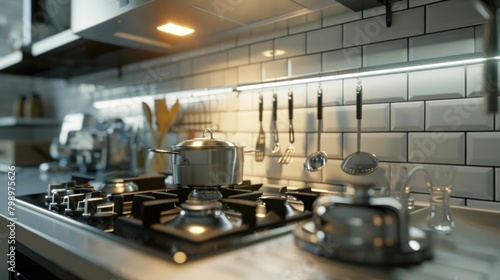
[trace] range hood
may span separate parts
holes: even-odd
[[[242,36],[254,29],[341,4],[334,0],[187,0],[72,0],[72,17],[71,28],[74,33],[84,38],[117,45],[167,53],[171,53],[180,51]],[[193,29],[194,33],[182,37],[158,31],[156,27],[168,23],[172,23]]]
[[[354,11],[383,5],[386,0],[173,0],[70,0],[70,28],[24,47],[5,57],[0,57],[0,73],[58,78],[68,78],[111,68],[118,68],[124,65],[205,46],[211,44],[257,33],[264,29],[259,28],[279,23],[280,28],[286,26],[290,19],[326,9],[346,11],[346,7]],[[157,27],[167,23],[173,23],[194,29],[194,33],[184,36],[177,36],[158,31]],[[41,3],[48,0],[23,0],[26,6]]]
[[[22,45],[17,46],[11,45],[3,48],[0,57],[0,73],[5,74],[21,75],[54,78],[68,78],[111,68],[117,68],[123,65],[164,55],[163,53],[148,51],[120,46],[87,39],[81,37],[73,33],[70,28],[70,7],[72,3],[68,1],[52,0],[25,0],[19,1],[1,0],[5,10],[0,11],[0,17],[10,24],[0,25],[4,37],[0,38],[1,46],[9,45],[8,38],[23,38]]]

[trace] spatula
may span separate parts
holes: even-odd
[[[259,162],[263,161],[265,156],[265,133],[263,129],[262,121],[263,117],[263,98],[262,93],[259,97],[259,115],[260,129],[259,134],[258,136],[255,150],[256,150],[255,155],[255,159],[258,163]]]
[[[295,154],[295,150],[293,146],[294,140],[295,142],[293,123],[293,91],[289,89],[288,98],[288,102],[289,124],[289,140],[290,144],[289,145],[286,149],[283,155],[278,161],[281,164],[288,164],[292,161],[293,157]]]

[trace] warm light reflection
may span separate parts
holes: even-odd
[[[285,54],[287,52],[284,50],[265,50],[267,51],[263,51],[261,54],[266,57],[277,57]]]
[[[188,227],[188,231],[193,234],[202,234],[207,230],[204,227],[200,226],[193,225]]]
[[[157,27],[158,30],[164,32],[179,36],[184,36],[192,33],[196,30],[190,28],[178,25],[172,23],[168,23],[164,25],[162,25]]]

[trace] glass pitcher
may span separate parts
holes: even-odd
[[[425,180],[426,186],[430,194],[430,210],[427,219],[428,224],[434,231],[445,233],[451,233],[454,223],[450,214],[449,205],[450,196],[455,173],[455,168],[450,166],[426,166],[396,165],[394,164],[387,167],[385,172],[388,192],[392,196],[399,200],[403,206],[411,210],[414,206],[414,202],[410,197],[410,192],[417,174],[422,174]]]

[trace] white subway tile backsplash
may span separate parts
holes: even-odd
[[[372,44],[363,46],[363,67],[366,67],[380,65],[395,63],[406,62],[408,59],[408,43],[407,39],[401,39],[397,40]]]
[[[470,165],[495,166],[500,167],[500,132],[471,132],[467,134],[467,164]]]
[[[496,195],[495,199],[496,201],[500,201],[500,168],[495,168],[495,191]]]
[[[452,196],[466,197],[470,198],[485,199],[492,200],[494,191],[493,168],[469,167],[461,167],[456,167],[457,171],[455,175],[455,179],[453,185]]]
[[[455,177],[452,186],[452,190],[451,197],[462,197],[482,199],[493,199],[493,168],[474,167],[456,166],[455,169]],[[415,183],[411,189],[418,192],[429,193],[422,176],[418,176],[415,180]],[[433,168],[433,165],[425,165],[427,164],[421,166]]]
[[[192,63],[192,69],[193,73],[200,73],[217,70],[227,68],[227,52],[221,52],[217,53],[199,57],[193,58]]]
[[[305,32],[307,31],[321,28],[321,11],[318,11],[311,13],[288,20],[289,28],[289,34],[293,34]]]
[[[238,67],[238,83],[241,84],[245,84],[256,83],[261,81],[262,75],[261,64],[249,64],[251,65],[247,65]]]
[[[343,159],[342,150],[342,133],[321,133],[321,145],[320,149],[326,153],[329,159]],[[317,140],[317,132],[312,133],[307,133],[307,150],[306,154],[309,155],[317,151],[318,151]]]
[[[299,157],[295,156],[289,164],[283,165],[282,170],[282,177],[286,179],[293,180],[311,182],[321,182],[321,171],[317,172],[309,172],[305,171],[303,164],[306,157]]]
[[[335,81],[329,81],[321,83],[321,88],[323,92],[323,106],[328,106],[341,105],[343,98],[343,80],[337,80]],[[317,107],[317,92],[320,85],[319,83],[311,83],[307,85],[307,106],[312,107]]]
[[[474,44],[474,28],[467,28],[443,32],[409,38],[409,60],[412,61],[435,58],[474,53],[475,49]]]
[[[375,154],[380,161],[403,162],[407,162],[407,137],[406,133],[361,133],[361,151]],[[345,157],[357,151],[357,134],[353,133],[345,133],[343,139],[343,153]]]
[[[335,132],[356,131],[357,124],[356,115],[356,110],[355,106],[336,106],[334,107],[325,107],[323,111],[323,120],[324,131]],[[363,111],[361,125],[362,131],[389,131],[389,104],[375,104],[363,106]]]
[[[313,31],[307,33],[307,54],[320,52],[329,51],[342,48],[342,26],[340,25],[331,27],[325,28]]]
[[[205,74],[200,74],[193,76],[192,85],[190,86],[194,89],[197,89],[210,87],[211,82],[210,79],[210,73],[203,73]]]
[[[474,208],[483,209],[487,210],[500,211],[500,203],[497,203],[488,201],[484,201],[469,199],[467,199],[467,206]]]
[[[410,8],[419,6],[426,5],[432,3],[442,1],[440,0],[409,0],[409,4]]]
[[[468,65],[466,69],[466,91],[467,97],[477,97],[482,96],[483,84],[484,79],[483,76],[483,64],[476,64],[474,65]]]
[[[233,85],[233,86],[238,84],[238,69],[236,68],[229,68],[224,70],[224,77],[225,81],[224,85]]]
[[[425,106],[423,101],[416,102],[407,102],[391,103],[391,131],[424,131],[424,124],[425,120],[424,111]]]
[[[236,42],[237,46],[243,46],[263,41],[272,39],[283,36],[286,36],[288,32],[288,28],[286,26],[275,24],[269,24],[251,30],[245,34],[242,34],[238,37]]]
[[[258,94],[256,94],[252,91],[246,91],[238,94],[237,101],[236,106],[231,109],[235,110],[242,111],[258,110]],[[263,99],[264,105],[267,100]],[[264,99],[264,94],[263,97]]]
[[[298,76],[318,74],[321,72],[321,54],[313,54],[315,55],[310,55],[298,57],[290,58],[289,61],[289,72],[290,76]]]
[[[248,46],[245,46],[241,47],[228,50],[228,66],[231,67],[241,66],[242,65],[249,64],[250,59],[249,54],[249,48]]]
[[[178,71],[179,71],[178,75],[181,76],[186,76],[192,74],[192,61],[190,60],[184,60],[180,62],[179,61],[179,66]]]
[[[237,131],[244,132],[259,132],[260,127],[259,118],[259,113],[256,109],[255,111],[241,111],[237,112]],[[271,117],[268,111],[263,111],[263,125],[264,129],[268,131],[266,128],[269,127]]]
[[[453,29],[475,25],[483,24],[485,20],[477,10],[473,1],[467,0],[456,0],[452,1],[447,1],[427,6],[426,13],[426,33],[428,33],[445,30]]]
[[[231,132],[238,131],[238,120],[237,116],[238,116],[236,112],[221,112],[220,115],[220,122],[219,127],[221,131]]]
[[[408,146],[408,162],[429,163],[458,164],[465,164],[465,137],[464,133],[446,133],[439,131],[424,133],[409,133]]]
[[[483,111],[483,99],[479,98],[466,98],[462,99],[452,99],[448,100],[426,101],[426,130],[429,131],[439,130],[450,131],[462,131],[493,130],[493,116],[485,114]]]
[[[407,74],[393,74],[389,75],[362,78],[362,92],[363,104],[369,103],[392,102],[405,101],[407,98]],[[356,104],[356,95],[357,79],[344,80],[344,104]]]
[[[355,47],[335,51],[327,52],[322,54],[322,71],[324,72],[339,71],[360,68],[362,65],[361,47]]]
[[[279,50],[284,52],[284,54],[279,56],[279,58],[284,58],[302,55],[306,54],[306,37],[304,33],[299,34],[275,39],[275,53]]]
[[[323,10],[323,27],[331,26],[340,24],[361,19],[362,17],[362,12],[355,12],[346,7],[342,5],[335,5],[330,8]]]
[[[250,45],[250,63],[255,63],[265,61],[269,61],[273,59],[274,47],[273,42],[274,41],[270,40],[268,41],[262,42]]]
[[[465,82],[464,67],[453,67],[451,68],[447,68],[441,69],[412,72],[409,73],[409,100],[424,100],[435,99],[456,98],[465,97]]]
[[[288,60],[286,59],[280,59],[282,60],[277,60],[268,62],[264,62],[262,65],[262,80],[264,81],[269,80],[273,80],[286,77],[288,76]]]
[[[274,157],[265,157],[264,161],[258,162],[257,162],[253,159],[254,160],[253,165],[253,176],[257,176],[266,177],[270,179],[272,179],[285,180],[282,175],[283,165],[279,164],[278,162],[278,158]],[[287,183],[289,182],[285,182],[285,186]]]
[[[215,87],[222,86],[227,84],[225,78],[225,70],[220,70],[218,71],[210,72],[209,75],[209,87]]]
[[[424,8],[416,8],[398,12],[393,14],[393,22],[405,22],[409,24],[394,24],[390,27],[386,27],[385,20],[385,15],[370,18],[345,24],[343,26],[343,48],[368,44],[395,39],[404,38],[424,34]]]

